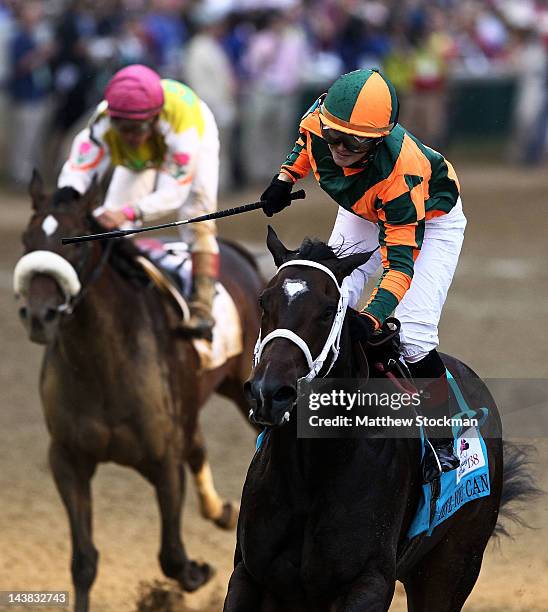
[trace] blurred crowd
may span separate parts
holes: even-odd
[[[380,67],[396,86],[402,105],[400,122],[432,147],[445,147],[449,134],[448,110],[452,82],[465,79],[493,80],[511,77],[515,84],[512,119],[508,129],[509,156],[527,165],[542,162],[547,147],[548,0],[46,0],[0,0],[0,140],[4,140],[3,168],[15,183],[26,184],[33,166],[43,167],[51,159],[51,172],[62,159],[68,141],[101,98],[106,82],[117,69],[131,63],[146,63],[164,76],[185,81],[209,104],[219,124],[222,148],[222,189],[269,180],[292,144],[299,116],[339,74],[362,67]]]

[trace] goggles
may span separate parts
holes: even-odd
[[[381,138],[362,137],[337,131],[322,124],[321,127],[322,138],[330,145],[337,145],[342,143],[347,150],[352,153],[366,153],[369,151],[381,141]]]
[[[154,120],[145,121],[141,121],[124,119],[120,119],[112,118],[111,121],[113,126],[117,131],[121,133],[141,135],[150,132],[154,124]]]

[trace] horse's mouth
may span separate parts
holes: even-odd
[[[249,412],[249,418],[250,422],[254,425],[271,428],[276,428],[281,427],[287,423],[288,423],[291,417],[292,410],[295,405],[294,403],[289,409],[284,412],[281,416],[276,419],[262,418],[261,416],[257,416],[255,409],[251,408]]]
[[[42,322],[34,319],[29,321],[22,318],[22,322],[27,332],[29,340],[34,343],[40,345],[46,345],[51,342],[51,341],[55,335],[57,325],[46,325]]]

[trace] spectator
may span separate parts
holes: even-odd
[[[222,7],[218,8],[211,2],[196,9],[192,14],[192,19],[197,28],[197,33],[192,37],[184,52],[183,79],[211,109],[216,120],[219,131],[221,149],[219,189],[223,191],[231,186],[232,137],[236,118],[237,107],[236,103],[237,85],[233,69],[221,42],[226,29],[226,12]]]
[[[133,64],[145,64],[149,63],[146,44],[145,35],[140,18],[137,13],[130,13],[122,24],[118,39],[118,54],[119,64],[122,66]]]
[[[548,96],[548,63],[545,48],[537,26],[535,9],[533,3],[524,3],[505,13],[510,25],[515,43],[511,54],[511,58],[517,78],[516,84],[517,88],[513,114],[512,135],[510,142],[510,157],[516,161],[527,164],[535,164],[542,161],[545,151],[547,132]]]
[[[265,27],[259,31],[251,38],[244,61],[249,77],[247,85],[245,111],[243,122],[243,151],[250,180],[254,182],[264,181],[270,178],[271,169],[284,154],[288,140],[298,120],[298,108],[300,87],[302,80],[301,66],[305,63],[308,49],[302,30],[296,27],[289,13],[273,12],[268,15]]]
[[[406,97],[406,106],[402,108],[402,122],[407,125],[412,125],[414,134],[420,139],[434,148],[442,148],[446,139],[447,117],[447,87],[448,61],[453,51],[453,43],[447,32],[444,13],[437,11],[433,11],[424,17],[424,31],[416,36],[414,48],[411,54],[413,70],[412,88]]]
[[[91,101],[89,97],[94,71],[88,55],[87,42],[91,36],[95,33],[94,24],[88,1],[84,0],[75,0],[70,3],[58,24],[55,31],[55,37],[58,42],[57,51],[53,62],[56,105],[53,120],[53,130],[58,138],[62,138],[73,125],[86,111]]]
[[[11,13],[8,9],[4,0],[0,0],[0,159],[7,159],[7,155],[5,149],[7,137],[8,117],[8,101],[5,89],[5,85],[9,76],[9,71],[8,52],[11,34],[10,33],[13,29],[12,17]]]
[[[178,0],[151,0],[151,9],[143,18],[143,27],[148,44],[149,53],[153,64],[165,78],[176,78],[180,62],[180,51],[187,37],[186,29],[181,16],[182,2]]]
[[[11,115],[13,132],[12,145],[9,156],[11,177],[17,183],[26,185],[31,176],[33,167],[38,166],[42,159],[41,148],[43,141],[43,132],[47,118],[49,103],[49,94],[51,90],[51,76],[49,64],[54,52],[51,34],[43,18],[42,2],[38,0],[26,0],[17,6],[15,31],[9,49],[10,73],[8,91],[11,99],[12,109]]]

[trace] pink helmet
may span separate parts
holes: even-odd
[[[126,67],[118,71],[112,78],[106,88],[105,95],[108,105],[108,113],[110,117],[137,120],[148,120],[161,112],[164,102],[164,96],[160,76],[153,70],[143,65],[135,64]]]

